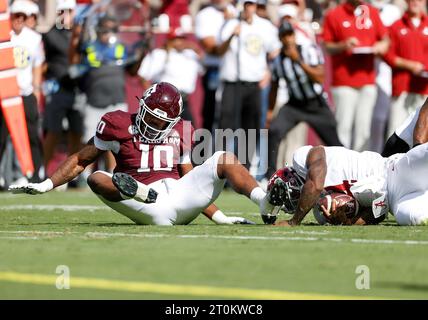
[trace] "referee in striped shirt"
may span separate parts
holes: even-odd
[[[272,85],[270,95],[270,109],[267,116],[267,127],[269,127],[268,143],[269,153],[269,165],[267,176],[268,178],[275,172],[279,145],[288,132],[301,122],[307,122],[317,133],[327,146],[342,146],[337,134],[335,118],[326,101],[322,87],[324,79],[324,62],[321,52],[315,44],[302,46],[296,44],[294,28],[288,21],[283,21],[279,28],[279,37],[282,43],[281,53],[273,63],[272,68]],[[272,120],[272,111],[275,105],[279,78],[285,79],[288,88],[289,100],[280,110],[276,117]]]

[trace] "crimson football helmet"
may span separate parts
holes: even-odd
[[[305,182],[303,178],[299,176],[295,170],[292,167],[286,166],[285,167],[276,171],[269,180],[268,186],[269,202],[273,205],[278,206],[282,206],[282,208],[285,212],[293,214],[296,211],[302,188]]]
[[[137,128],[142,137],[149,141],[157,141],[165,138],[178,121],[182,118],[180,116],[183,111],[183,104],[181,95],[176,87],[169,83],[165,82],[159,82],[161,83],[154,84],[145,91],[142,98],[139,101],[139,108],[136,119]]]

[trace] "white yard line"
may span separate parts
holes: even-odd
[[[20,236],[0,236],[0,239],[7,239],[11,240],[9,239],[16,240],[37,240],[41,238],[37,237],[32,237],[22,236],[24,237]]]
[[[0,206],[0,210],[6,211],[25,210],[51,211],[59,210],[68,211],[79,211],[83,210],[92,212],[98,210],[104,210],[113,211],[112,209],[106,206],[102,205],[3,205],[5,206]]]
[[[291,237],[285,236],[229,236],[225,235],[191,234],[172,235],[160,233],[124,233],[92,232],[61,232],[39,231],[30,231],[18,230],[14,231],[0,230],[0,234],[17,234],[21,235],[20,238],[31,239],[30,235],[37,239],[45,237],[75,235],[91,238],[105,238],[120,237],[143,238],[171,238],[194,239],[212,239],[235,240],[247,240],[270,241],[308,241],[312,242],[317,241],[323,241],[339,243],[354,243],[377,244],[400,245],[428,245],[428,241],[422,240],[399,240],[377,239],[367,239],[351,238],[351,239],[327,237],[306,237],[302,236],[298,237],[292,236]],[[23,237],[22,235],[28,235],[30,237]],[[1,236],[1,238],[5,238],[5,236]]]

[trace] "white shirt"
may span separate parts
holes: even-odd
[[[303,21],[298,21],[296,26],[294,26],[295,34],[296,44],[301,45],[309,45],[309,46],[313,45],[317,43],[316,38],[316,36],[312,28],[311,23]]]
[[[14,31],[11,31],[11,42],[14,47],[14,52],[15,66],[18,70],[17,79],[18,85],[20,89],[20,94],[23,96],[29,96],[33,91],[33,87],[32,83],[33,79],[33,68],[41,66],[45,59],[44,51],[42,42],[42,38],[40,34],[26,27],[24,27],[18,36]]]
[[[377,72],[376,81],[377,85],[390,97],[392,93],[392,71],[390,66],[379,58],[377,64],[378,68]],[[401,18],[402,14],[399,8],[395,5],[382,2],[378,8],[380,12],[380,17],[383,24],[387,27],[391,26],[394,22]]]
[[[221,30],[225,23],[224,13],[213,6],[208,6],[197,13],[195,17],[195,36],[200,40],[209,37],[214,37],[214,39],[217,39],[219,35]],[[204,66],[219,66],[220,62],[220,57],[206,54],[204,61]],[[235,13],[235,8],[228,4],[227,10]]]
[[[279,49],[281,46],[278,36],[277,28],[269,21],[254,15],[251,25],[244,21],[241,21],[241,32],[239,38],[239,80],[243,81],[254,82],[262,80],[267,67],[267,54]],[[237,60],[238,42],[238,37],[235,36],[232,40],[229,48],[222,58],[220,68],[220,80],[235,82],[238,80]],[[220,44],[227,40],[232,34],[239,22],[238,18],[227,21],[220,34],[217,42]]]
[[[164,49],[155,49],[144,58],[138,71],[138,75],[143,78],[152,82],[168,82],[176,86],[179,91],[188,94],[194,93],[198,74],[201,70],[197,54],[192,49],[186,49],[181,52],[174,49],[168,51]]]

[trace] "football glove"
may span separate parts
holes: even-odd
[[[40,183],[28,183],[20,185],[13,185],[9,186],[8,191],[12,192],[14,194],[19,194],[24,193],[34,195],[45,193],[53,189],[53,184],[51,180],[52,179],[46,179],[46,180]]]
[[[225,215],[219,210],[213,214],[212,219],[215,223],[220,225],[243,224],[250,224],[254,225],[255,223],[242,217],[229,217]]]

